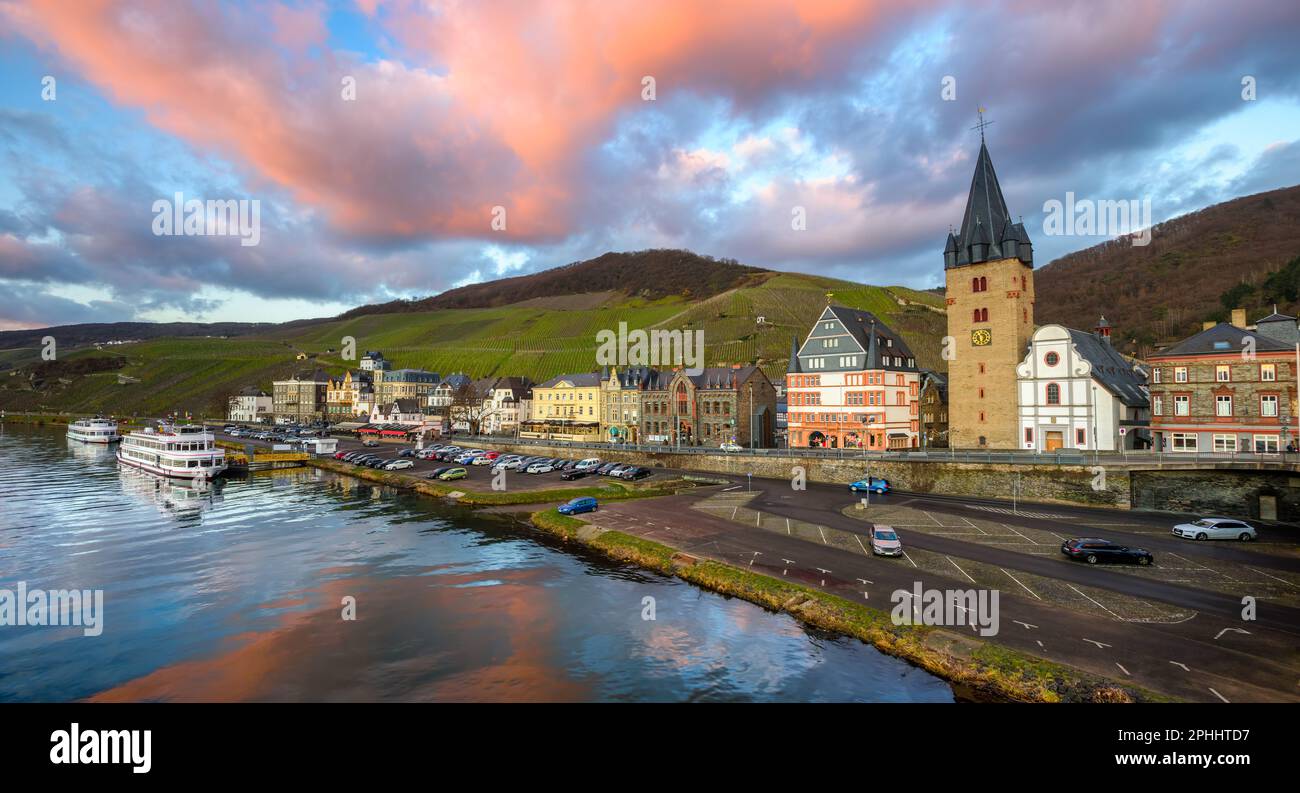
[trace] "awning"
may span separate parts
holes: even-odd
[[[907,433],[899,432],[897,433],[888,433],[888,438],[896,438],[905,439],[909,437]]]

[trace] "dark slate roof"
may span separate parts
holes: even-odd
[[[456,373],[447,377],[442,383],[449,386],[453,391],[472,382],[468,376],[460,373]]]
[[[239,391],[237,395],[240,396],[244,396],[261,397],[268,396],[268,394],[255,386],[246,386]]]
[[[556,386],[560,381],[566,381],[571,383],[577,387],[587,387],[600,385],[600,373],[596,372],[586,372],[588,373],[566,374],[557,376],[537,386],[543,388],[551,388]]]
[[[422,413],[422,407],[419,399],[413,398],[399,398],[392,403],[397,407],[398,412],[406,414],[417,414]],[[392,412],[390,410],[385,412]]]
[[[504,376],[496,379],[491,390],[506,390],[510,391],[511,398],[517,401],[525,398],[531,389],[531,382],[529,378],[517,376]]]
[[[619,386],[623,388],[632,388],[645,389],[659,371],[646,366],[630,366],[622,369],[616,369]],[[603,374],[602,379],[608,380],[608,372]]]
[[[961,228],[957,236],[950,233],[945,248],[945,269],[991,260],[1018,256],[1027,263],[1032,262],[1032,244],[1023,223],[1013,223],[987,148],[982,140],[973,176]],[[974,246],[988,246],[980,249]]]
[[[801,369],[798,356],[799,346],[797,337],[792,337],[792,343],[789,361],[787,368],[787,373],[801,373]]]
[[[1255,339],[1255,351],[1285,351],[1293,349],[1292,346],[1267,336],[1236,327],[1228,323],[1219,323],[1159,352],[1151,357],[1159,358],[1174,356],[1212,354],[1235,355],[1241,352],[1243,338],[1250,337]]]
[[[916,368],[906,366],[906,359],[911,358],[915,362],[915,357],[903,337],[870,312],[839,306],[829,306],[830,310],[867,353],[865,369],[901,369]],[[901,366],[884,366],[882,359],[886,354],[903,357],[905,363]],[[886,340],[893,341],[889,345]]]
[[[1067,328],[1073,344],[1080,355],[1091,363],[1092,377],[1124,404],[1133,407],[1146,407],[1150,400],[1142,387],[1146,385],[1146,379],[1135,369],[1133,364],[1096,334]]]
[[[734,389],[747,380],[758,369],[754,365],[745,365],[736,368],[728,367],[706,367],[697,375],[687,375],[697,389]]]
[[[1274,313],[1257,321],[1257,325],[1260,322],[1285,321],[1295,322],[1298,318],[1277,312],[1275,307]]]

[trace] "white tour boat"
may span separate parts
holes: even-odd
[[[69,424],[66,435],[68,439],[89,443],[109,444],[122,440],[116,422],[101,417],[77,420]]]
[[[118,461],[155,474],[186,479],[210,479],[222,473],[227,467],[224,450],[215,445],[215,435],[205,427],[196,425],[174,426],[163,426],[127,433],[117,452]]]

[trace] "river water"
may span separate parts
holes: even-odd
[[[223,480],[201,492],[118,466],[111,452],[65,440],[62,429],[11,425],[0,425],[0,590],[103,590],[102,633],[89,637],[82,628],[0,624],[0,701],[134,700],[379,701],[954,701],[953,689],[940,679],[854,640],[813,633],[788,617],[560,545],[500,515],[486,515],[311,468]],[[355,602],[355,619],[343,618],[347,598]],[[655,620],[644,619],[647,598],[653,598]]]

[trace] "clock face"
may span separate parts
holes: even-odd
[[[971,332],[971,340],[973,346],[986,346],[991,344],[991,330],[987,329],[976,329]]]

